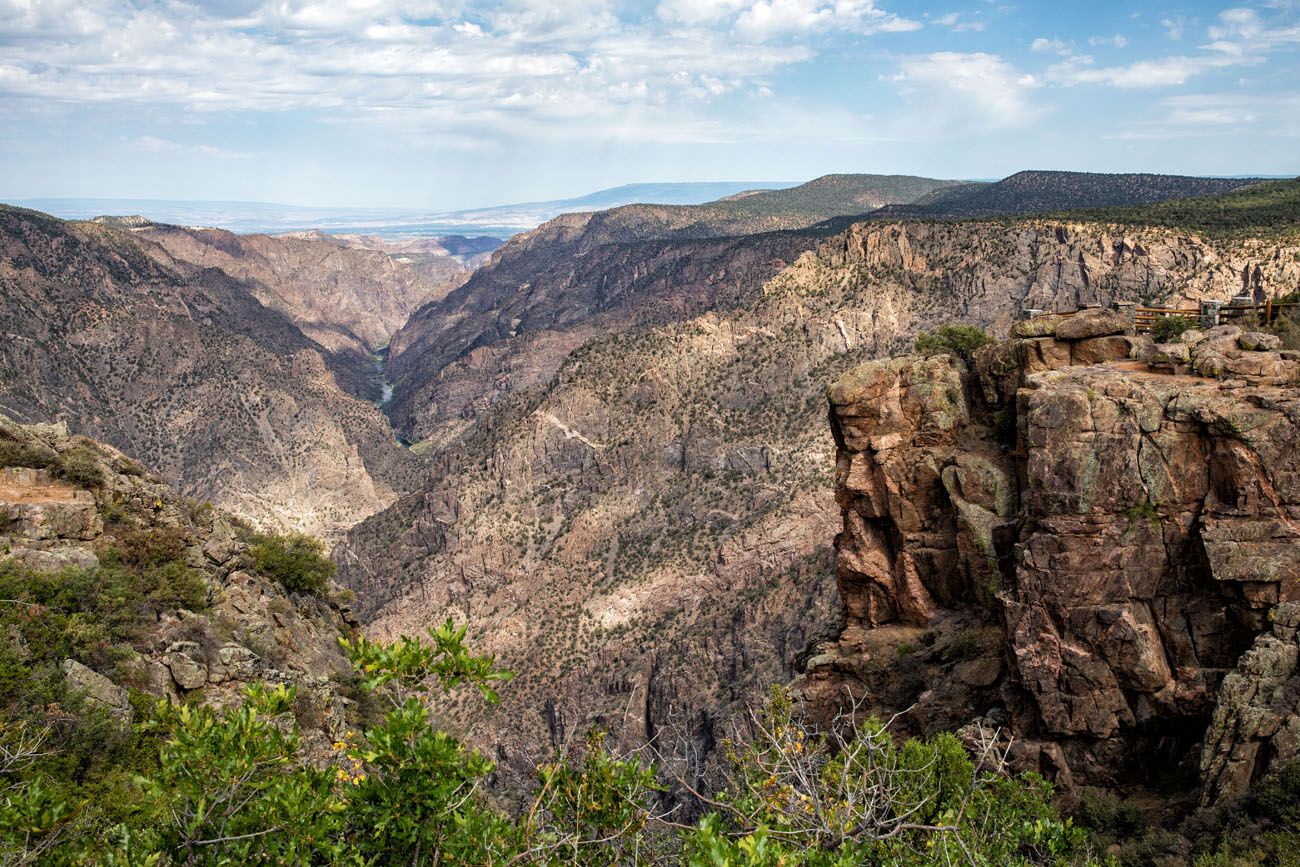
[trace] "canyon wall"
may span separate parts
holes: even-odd
[[[939,724],[1014,737],[1013,754],[1021,766],[1044,771],[1063,784],[1124,784],[1182,770],[1204,774],[1207,802],[1241,792],[1271,764],[1300,755],[1295,729],[1295,600],[1300,590],[1300,353],[1272,351],[1277,339],[1221,326],[1166,346],[1124,333],[1124,316],[1101,310],[1020,324],[1017,331],[1041,334],[977,350],[970,369],[953,356],[905,357],[869,363],[842,376],[828,392],[837,451],[836,493],[844,524],[837,540],[837,581],[847,620],[839,638],[820,647],[800,685],[820,714],[830,716],[850,696],[905,713],[909,725],[923,730]],[[882,662],[908,643],[928,668],[910,692],[883,687]]]
[[[1271,289],[1300,276],[1295,250],[1261,242],[1212,242],[1168,231],[1119,232],[1093,226],[1025,221],[1009,224],[856,224],[820,241],[767,236],[678,245],[669,259],[661,242],[592,250],[560,271],[539,273],[529,289],[492,302],[478,279],[447,299],[483,307],[466,319],[504,328],[537,312],[535,328],[482,345],[427,382],[442,390],[463,372],[458,390],[474,407],[409,398],[431,425],[430,473],[422,487],[353,529],[338,554],[343,579],[356,591],[369,629],[380,636],[409,632],[448,615],[464,620],[518,676],[488,716],[471,720],[483,741],[521,752],[599,723],[623,744],[675,744],[674,728],[699,756],[775,681],[788,680],[803,644],[835,624],[837,597],[827,550],[842,518],[833,497],[835,445],[827,435],[823,385],[867,360],[904,351],[917,329],[962,319],[1005,334],[1025,306],[1071,309],[1079,303],[1233,296],[1257,267]],[[594,292],[587,278],[569,283],[574,274],[606,274],[622,296],[595,337],[584,331],[593,318],[563,321],[564,298]],[[972,681],[998,675],[1000,652],[973,622],[975,642],[954,647]],[[675,290],[674,273],[699,277],[699,302],[717,308],[678,319],[696,303],[696,289]],[[653,308],[664,315],[637,320],[633,312]],[[499,323],[497,305],[515,312]]]

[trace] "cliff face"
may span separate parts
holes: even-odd
[[[386,420],[369,400],[353,397],[370,389],[360,367],[307,338],[284,313],[262,305],[244,282],[214,268],[199,269],[138,236],[108,226],[60,221],[34,212],[0,209],[0,409],[24,422],[65,420],[73,431],[107,441],[154,467],[186,494],[201,497],[268,527],[297,527],[314,533],[335,533],[392,502],[409,479],[414,459],[393,438]]]
[[[1300,361],[1294,353],[1247,350],[1262,341],[1228,326],[1185,335],[1186,343],[1165,347],[1118,333],[1124,319],[1099,311],[1023,330],[1057,335],[1015,340],[977,351],[972,372],[950,356],[874,361],[843,376],[829,391],[837,452],[836,491],[844,522],[837,540],[837,579],[848,622],[841,636],[810,663],[802,688],[826,711],[841,693],[868,694],[879,706],[915,704],[911,724],[924,728],[934,720],[1005,729],[1021,764],[1048,771],[1064,783],[1120,783],[1156,773],[1150,757],[1205,769],[1209,800],[1240,792],[1272,761],[1283,761],[1300,751],[1285,721],[1294,671],[1294,617],[1288,608],[1270,625],[1270,609],[1300,596]],[[937,665],[911,695],[886,695],[873,679],[880,657],[903,641],[930,642],[972,625],[978,635],[965,668]],[[1224,379],[1162,372],[1180,349],[1186,371],[1218,363]],[[970,662],[985,660],[973,680]]]
[[[635,271],[632,247],[594,251],[567,266],[585,274],[608,273],[611,285],[634,287],[629,299],[681,272],[724,283],[731,302],[711,312],[589,339],[578,325],[519,334],[508,343],[481,347],[465,357],[466,373],[493,378],[518,347],[552,341],[548,363],[490,393],[468,419],[455,415],[454,447],[435,448],[427,485],[354,528],[340,552],[341,578],[358,593],[369,628],[381,636],[409,630],[449,614],[465,620],[518,675],[497,711],[477,729],[485,740],[520,745],[601,723],[630,745],[681,724],[699,747],[767,683],[787,678],[800,643],[833,622],[835,596],[826,550],[842,516],[831,496],[835,458],[819,387],[865,361],[902,350],[916,330],[959,318],[1004,331],[1024,306],[1070,309],[1080,300],[1229,297],[1240,289],[1242,271],[1258,267],[1268,287],[1280,289],[1300,268],[1290,249],[1246,242],[1218,244],[1162,231],[1124,235],[1086,226],[1027,224],[857,224],[799,255],[766,282],[728,257],[678,261],[655,277]],[[961,658],[968,679],[987,684],[998,679],[1002,652],[977,618],[966,617],[972,640],[942,651]],[[974,503],[985,469],[974,464],[959,478]],[[953,558],[935,541],[917,559]],[[692,247],[717,249],[749,242],[735,239]],[[899,625],[900,642],[926,631]],[[771,266],[766,254],[734,260]],[[584,277],[573,291],[595,292]],[[919,652],[907,664],[927,665]]]
[[[219,229],[197,229],[151,224],[132,232],[160,245],[172,256],[201,268],[216,268],[246,283],[254,296],[265,306],[285,313],[306,335],[331,351],[367,356],[386,345],[393,333],[422,305],[441,298],[469,274],[447,251],[392,253],[380,247],[360,247],[367,239],[336,238],[318,233],[294,236],[240,235]]]
[[[281,585],[257,572],[248,551],[248,532],[229,516],[179,497],[158,478],[113,448],[68,434],[63,425],[19,425],[0,415],[0,568],[17,565],[41,573],[96,570],[102,565],[141,571],[126,595],[151,593],[150,583],[185,575],[193,585],[183,600],[158,601],[149,612],[130,610],[125,625],[98,611],[85,614],[81,628],[86,635],[107,635],[110,628],[131,635],[129,642],[105,648],[106,640],[78,642],[91,648],[82,656],[60,660],[34,660],[17,625],[0,638],[0,651],[44,676],[43,665],[58,666],[74,690],[124,720],[133,716],[127,686],[153,696],[198,699],[219,706],[243,701],[243,687],[257,681],[295,685],[300,692],[295,714],[310,749],[322,752],[348,728],[347,686],[354,679],[350,664],[342,654],[337,640],[357,627],[349,608],[335,599],[288,593]],[[30,617],[33,637],[48,641],[41,609],[34,604]],[[56,468],[76,465],[72,477]]]
[[[809,227],[835,216],[866,213],[887,203],[909,202],[953,182],[901,176],[840,175],[823,177],[795,188],[765,192],[702,205],[680,206],[635,204],[603,211],[563,215],[512,239],[458,290],[421,308],[394,337],[389,360],[396,393],[391,413],[399,430],[412,439],[432,439],[439,444],[485,414],[487,407],[507,393],[546,382],[571,350],[597,335],[686,320],[711,310],[724,310],[752,301],[759,286],[801,253],[814,247],[834,229]]]

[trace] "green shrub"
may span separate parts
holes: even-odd
[[[100,487],[104,482],[105,478],[98,454],[94,448],[88,445],[82,444],[73,447],[59,456],[58,469],[61,476],[69,481],[86,488]]]
[[[22,467],[40,469],[50,468],[53,464],[53,458],[39,450],[18,442],[10,440],[2,440],[0,444],[0,467]]]
[[[914,348],[917,353],[927,356],[943,354],[953,354],[968,364],[971,362],[974,351],[985,345],[992,343],[993,339],[980,328],[974,326],[949,324],[941,326],[932,333],[924,331],[919,332],[914,340]]]
[[[1281,348],[1292,350],[1300,349],[1300,309],[1293,308],[1288,310],[1277,317],[1269,326],[1267,330],[1281,338]]]
[[[323,595],[338,568],[326,555],[325,546],[321,541],[303,533],[291,533],[286,535],[262,534],[253,537],[250,551],[258,571],[278,582],[289,591]]]
[[[1182,334],[1198,325],[1197,321],[1191,317],[1163,315],[1154,320],[1151,329],[1151,335],[1153,340],[1159,343],[1169,343],[1177,341]]]
[[[1300,830],[1300,761],[1292,761],[1270,773],[1258,786],[1256,798],[1259,810],[1264,818],[1280,825]]]
[[[1076,823],[1092,832],[1107,843],[1133,837],[1146,826],[1145,818],[1138,808],[1106,791],[1093,788],[1084,788],[1072,813]]]

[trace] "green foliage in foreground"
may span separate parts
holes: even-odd
[[[1266,330],[1280,337],[1282,342],[1280,348],[1293,350],[1300,349],[1300,309],[1293,308],[1284,312],[1270,324]]]
[[[950,324],[941,326],[933,332],[919,331],[914,340],[914,348],[917,353],[927,356],[946,354],[955,355],[970,365],[974,351],[992,342],[992,338],[978,327],[966,325],[954,325]]]
[[[253,558],[258,571],[277,581],[289,591],[321,595],[325,593],[337,567],[327,556],[325,546],[320,540],[302,533],[290,533],[284,535],[264,534],[253,537],[249,551]]]
[[[365,682],[388,702],[388,714],[361,734],[350,732],[334,744],[331,763],[310,762],[291,720],[292,688],[252,686],[243,705],[222,710],[161,702],[133,736],[154,744],[157,754],[112,796],[124,802],[108,812],[103,801],[77,800],[42,763],[50,730],[15,723],[0,734],[0,844],[3,863],[136,865],[345,864],[711,865],[994,864],[1016,865],[1085,863],[1084,835],[1050,807],[1050,786],[1035,777],[1008,777],[992,753],[974,759],[948,734],[896,745],[880,723],[870,719],[845,736],[817,734],[802,724],[785,694],[777,690],[767,710],[755,715],[752,741],[729,746],[730,780],[699,824],[683,826],[657,807],[665,785],[653,765],[612,753],[599,732],[538,768],[532,799],[516,812],[498,808],[486,792],[494,762],[433,723],[431,700],[458,686],[478,688],[489,703],[509,675],[465,648],[464,631],[446,623],[422,642],[409,638],[392,645],[344,643]]]
[[[1153,864],[1185,864],[1194,867],[1289,867],[1300,863],[1300,762],[1292,762],[1273,770],[1245,798],[1217,807],[1199,810],[1174,825],[1149,823],[1141,810],[1105,791],[1084,790],[1072,814],[1078,826],[1086,831],[1094,849],[1108,852],[1108,861],[1116,867],[1142,867]]]

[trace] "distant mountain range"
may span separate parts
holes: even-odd
[[[320,208],[260,202],[99,198],[39,198],[14,200],[10,202],[66,219],[88,219],[103,215],[141,215],[154,222],[186,226],[218,227],[239,233],[282,233],[317,229],[331,233],[365,234],[390,239],[452,235],[486,235],[503,239],[531,229],[563,213],[601,210],[634,203],[693,205],[759,190],[777,190],[795,186],[797,182],[692,182],[628,184],[572,198],[445,212],[390,208]]]

